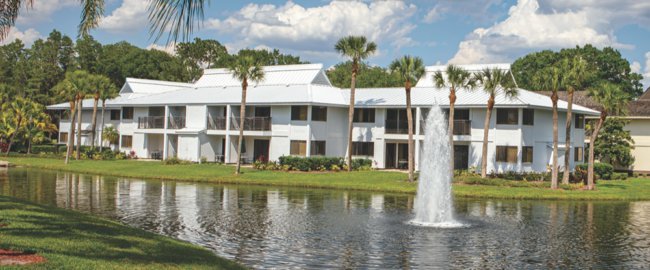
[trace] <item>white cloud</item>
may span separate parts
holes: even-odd
[[[635,4],[639,1],[627,0],[616,1],[610,0],[601,1],[589,0],[555,0],[547,2],[543,2],[544,6],[540,6],[538,0],[518,0],[517,4],[511,7],[508,14],[508,18],[488,28],[478,28],[468,35],[459,45],[459,50],[449,62],[458,64],[469,63],[508,62],[531,51],[545,49],[555,49],[587,44],[591,44],[598,47],[610,46],[627,49],[634,46],[618,43],[614,34],[614,27],[626,24],[637,23],[649,20],[646,15],[650,13],[650,5],[647,1],[640,4]]]
[[[641,65],[638,61],[634,61],[630,64],[631,72],[637,73],[640,73],[641,71]]]
[[[175,55],[176,53],[176,43],[174,43],[172,42],[171,44],[165,45],[151,44],[146,47],[146,49],[151,50],[157,50],[165,52],[171,55]]]
[[[78,5],[80,1],[76,0],[34,0],[33,6],[28,9],[24,5],[20,14],[17,19],[17,24],[26,25],[30,25],[39,22],[45,21],[50,19],[52,14],[59,10],[67,7],[73,5]]]
[[[232,44],[227,44],[227,47],[240,49],[261,46],[281,49],[290,52],[297,52],[301,54],[319,57],[331,57],[336,55],[333,50],[334,44],[339,38],[349,35],[365,35],[369,40],[377,42],[380,47],[392,46],[396,48],[412,45],[416,43],[408,36],[416,26],[407,21],[415,14],[416,7],[401,1],[377,1],[368,3],[356,1],[334,1],[322,6],[307,8],[289,1],[282,6],[249,4],[223,20],[211,19],[206,22],[206,28],[215,29],[223,33],[234,34],[238,41]]]
[[[142,30],[148,23],[148,16],[147,9],[149,1],[135,0],[124,0],[121,6],[117,8],[109,15],[105,17],[100,21],[99,28],[114,32],[133,32]]]
[[[0,41],[0,45],[5,45],[10,43],[16,40],[16,39],[20,39],[26,47],[30,47],[33,43],[35,41],[41,37],[40,33],[36,30],[32,28],[30,28],[24,31],[20,31],[17,27],[12,27],[6,38],[4,40]]]
[[[449,16],[453,16],[470,17],[474,20],[481,21],[492,21],[499,15],[499,12],[494,12],[489,9],[504,2],[501,0],[439,0],[426,14],[422,20],[426,23],[432,23]]]

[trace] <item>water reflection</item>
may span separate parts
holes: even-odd
[[[0,174],[0,193],[40,203],[89,212],[108,217],[130,225],[202,245],[225,257],[234,259],[254,268],[398,268],[604,268],[642,268],[650,265],[650,202],[549,202],[481,200],[455,200],[455,215],[474,226],[462,229],[442,229],[415,227],[405,223],[412,218],[413,196],[355,192],[179,183],[163,181],[147,181],[16,168]]]

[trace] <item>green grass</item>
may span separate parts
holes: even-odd
[[[0,196],[0,223],[8,223],[6,227],[0,228],[0,248],[22,251],[34,251],[48,260],[44,263],[17,267],[2,266],[3,269],[196,269],[243,269],[240,265],[218,257],[208,250],[191,244],[130,227],[108,220],[77,212],[51,207],[42,206],[12,198]]]
[[[60,159],[25,157],[2,157],[0,160],[6,160],[16,165],[81,173],[107,175],[136,178],[220,183],[231,184],[244,184],[356,190],[384,192],[415,193],[417,184],[407,182],[407,175],[399,172],[373,171],[313,173],[271,171],[260,171],[244,167],[242,175],[234,175],[234,166],[209,164],[165,165],[159,162],[148,162],[127,160],[115,161],[95,161],[89,160],[73,161],[67,166]],[[464,177],[456,180],[453,190],[455,196],[481,198],[526,199],[606,200],[650,200],[650,179],[634,179],[619,181],[598,181],[596,192],[581,190],[574,186],[568,186],[561,190],[551,190],[547,188],[550,183],[515,181],[496,179],[479,181],[471,177]]]

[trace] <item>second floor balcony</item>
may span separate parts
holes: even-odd
[[[471,120],[454,120],[453,135],[471,135]],[[426,122],[425,120],[421,120],[420,125],[420,134],[424,135],[426,128]]]
[[[226,117],[209,117],[208,120],[207,125],[207,129],[210,130],[225,130],[226,128]]]
[[[243,126],[245,131],[271,131],[271,123],[272,117],[245,117]],[[240,117],[232,117],[230,123],[230,130],[239,130],[240,124]]]
[[[169,117],[168,125],[168,129],[182,129],[186,127],[186,121],[185,117],[181,116],[171,116],[173,117]]]
[[[163,129],[164,127],[165,116],[148,116],[146,117],[139,117],[138,120],[138,128],[141,129]]]

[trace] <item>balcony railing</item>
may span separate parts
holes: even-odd
[[[454,120],[453,136],[454,135],[471,135],[471,120]],[[420,134],[424,134],[425,130],[426,121],[425,120],[421,120],[420,125]]]
[[[146,117],[139,117],[138,120],[138,128],[141,129],[160,129],[164,128],[164,116],[150,116]]]
[[[225,130],[226,128],[226,120],[228,120],[224,117],[218,117],[214,118],[210,117],[208,119],[207,126],[208,130]]]
[[[185,128],[186,120],[184,116],[171,116],[173,117],[169,117],[168,128],[169,129],[180,129]]]
[[[385,133],[388,134],[408,134],[408,125],[407,121],[390,120],[386,120],[385,123]],[[415,134],[415,125],[413,125],[413,131]]]
[[[251,131],[271,131],[271,117],[244,117],[244,130]],[[230,130],[239,130],[240,117],[231,117]]]

